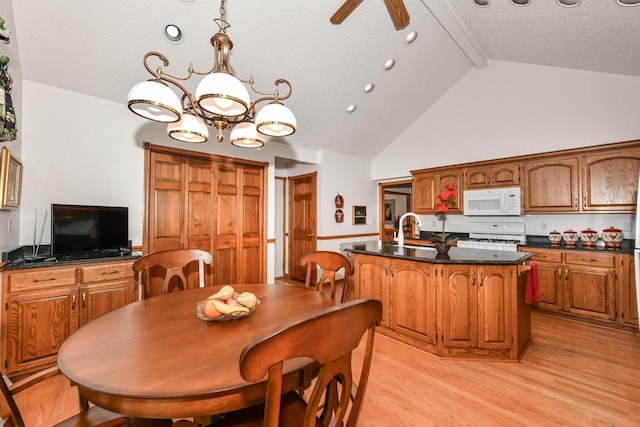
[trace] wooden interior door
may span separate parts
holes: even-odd
[[[289,256],[290,276],[292,279],[304,281],[306,271],[304,267],[299,265],[299,260],[302,255],[309,252],[315,251],[317,246],[316,230],[317,214],[317,172],[290,178],[289,184],[290,230],[290,247]]]

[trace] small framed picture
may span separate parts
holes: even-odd
[[[18,159],[14,157],[6,147],[3,147],[0,158],[0,210],[14,209],[19,207],[20,203],[22,180],[22,164]]]
[[[353,206],[353,224],[356,225],[362,225],[366,224],[366,206]]]

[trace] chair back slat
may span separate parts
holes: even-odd
[[[322,274],[316,285],[317,291],[322,291],[324,283],[329,282],[330,288],[330,296],[335,299],[336,289],[335,275],[337,271],[344,268],[344,285],[341,298],[341,302],[346,303],[353,276],[353,267],[351,261],[341,253],[328,251],[315,251],[303,255],[300,259],[300,266],[306,266],[305,288],[309,288],[312,282],[312,274],[316,271],[315,264],[322,270]]]
[[[133,267],[134,271],[138,273],[140,284],[144,291],[142,297],[146,298],[153,296],[154,292],[151,288],[151,282],[155,269],[162,269],[164,276],[161,287],[162,294],[167,294],[170,290],[169,286],[172,280],[177,282],[178,290],[182,290],[187,289],[188,285],[187,278],[184,272],[186,267],[191,263],[197,261],[198,263],[198,287],[204,287],[204,264],[211,264],[213,260],[212,255],[208,252],[195,249],[175,249],[156,252],[146,255],[134,262]]]

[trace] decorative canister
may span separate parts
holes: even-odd
[[[614,227],[613,225],[608,228],[603,230],[602,237],[605,243],[605,249],[619,249],[623,240],[623,234],[621,230]]]
[[[562,237],[561,233],[555,230],[553,230],[553,231],[549,233],[549,239],[552,246],[559,246],[561,241]]]
[[[598,239],[598,233],[592,229],[588,228],[589,229],[583,230],[581,231],[580,240],[582,241],[583,247],[592,248],[594,248]]]
[[[568,230],[563,232],[563,240],[565,241],[565,245],[569,247],[572,247],[576,245],[578,238],[578,234],[577,232],[570,229]]]

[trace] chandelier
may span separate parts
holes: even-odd
[[[144,66],[154,78],[137,84],[128,93],[128,108],[136,114],[153,121],[168,123],[167,132],[170,137],[180,141],[202,143],[208,140],[209,136],[208,126],[216,127],[218,143],[224,140],[223,130],[231,126],[230,142],[236,146],[250,148],[262,147],[265,142],[265,135],[280,137],[292,135],[298,126],[292,111],[280,102],[291,95],[292,87],[288,80],[282,79],[275,80],[276,89],[272,92],[260,92],[254,86],[253,75],[247,80],[236,78],[229,62],[229,53],[234,45],[224,31],[231,25],[223,19],[225,14],[224,0],[221,0],[220,19],[214,19],[220,30],[210,39],[214,50],[214,63],[208,71],[201,72],[193,69],[193,64],[189,64],[187,75],[182,77],[168,73],[160,65],[154,71],[149,64],[149,59],[156,56],[166,68],[169,64],[168,59],[161,53],[154,51],[147,52],[144,57]],[[205,76],[198,84],[194,96],[179,81],[187,81],[195,74]],[[262,96],[251,102],[246,83],[254,93]],[[277,90],[280,84],[286,85],[289,91],[283,95]],[[256,105],[262,102],[270,102],[263,107],[256,113]],[[169,85],[179,90],[180,96]]]

